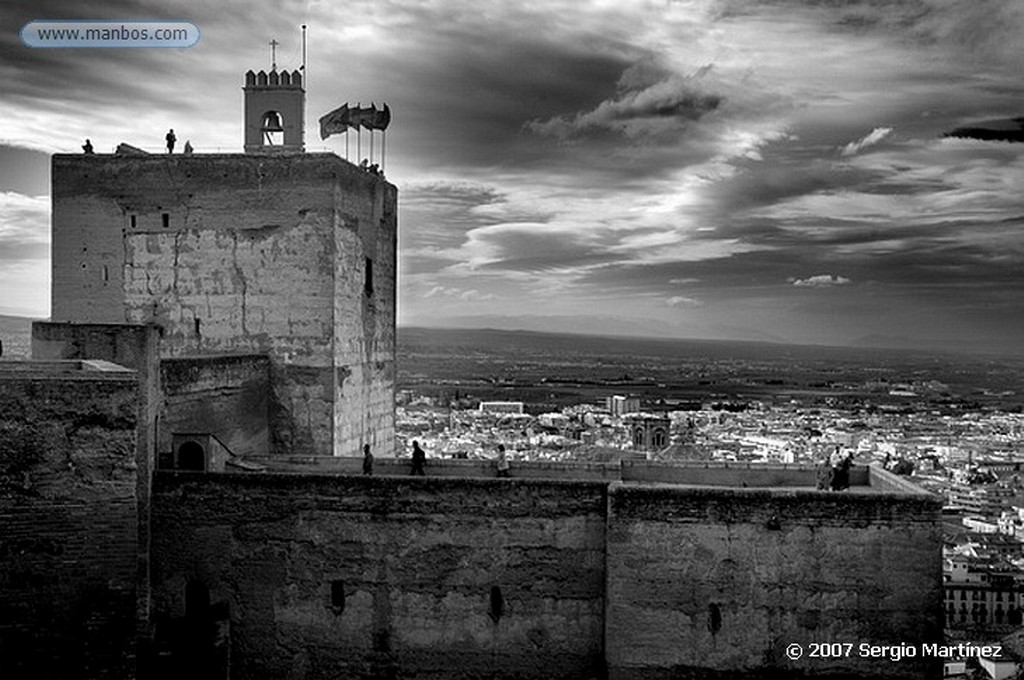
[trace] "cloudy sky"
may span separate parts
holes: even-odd
[[[309,23],[309,119],[346,102],[388,102],[394,115],[387,139],[387,176],[400,188],[400,324],[451,325],[844,344],[870,337],[1016,351],[1024,334],[1024,148],[1015,118],[1024,116],[1024,4],[1016,0],[682,0],[594,2],[305,1],[129,2],[21,0],[1,5],[0,72],[4,86],[0,135],[0,313],[48,314],[48,153],[78,151],[85,136],[103,153],[122,141],[158,150],[169,126],[200,150],[241,150],[242,73],[270,65],[269,40],[279,40],[278,65],[294,68],[300,64],[299,24]],[[188,19],[203,31],[197,47],[178,50],[36,50],[21,46],[16,31],[30,19],[123,19]],[[309,124],[307,148],[346,151],[343,136],[321,142]],[[1006,135],[978,134],[963,129],[1009,131]]]

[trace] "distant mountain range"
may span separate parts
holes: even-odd
[[[840,352],[845,348],[793,344],[782,341],[761,339],[739,340],[679,339],[660,337],[641,338],[624,332],[620,334],[580,333],[556,333],[532,330],[497,328],[438,328],[399,326],[398,331],[399,348],[411,342],[419,347],[434,346],[450,350],[460,347],[484,347],[494,350],[533,347],[541,351],[570,351],[583,345],[597,351],[611,353],[634,353],[642,351],[652,355],[698,352],[719,357],[734,355],[738,357],[752,357],[794,352],[798,347],[810,352]],[[868,335],[851,342],[847,350],[883,350],[952,353],[968,353],[963,345],[951,343],[929,342],[898,336]],[[31,325],[35,319],[20,316],[0,315],[0,340],[3,344],[3,359],[30,357]]]

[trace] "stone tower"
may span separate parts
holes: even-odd
[[[253,398],[268,419],[261,436],[271,454],[357,455],[365,443],[384,456],[394,449],[395,319],[397,189],[380,176],[363,170],[331,153],[302,153],[302,94],[300,74],[250,74],[246,75],[246,154],[53,155],[52,165],[52,321],[74,324],[155,324],[161,328],[160,353],[164,360],[258,356],[268,361],[267,390]],[[248,142],[267,112],[279,114],[285,143],[272,147]],[[191,434],[210,432],[226,442],[228,435],[206,427],[186,431]],[[173,431],[160,433],[161,441],[170,442]],[[292,153],[264,153],[270,147]],[[239,455],[261,451],[232,450]]]
[[[261,70],[258,74],[250,70],[245,74],[244,99],[244,149],[246,153],[302,152],[304,148],[304,116],[305,94],[300,71],[296,70],[291,72],[272,69],[269,74]]]

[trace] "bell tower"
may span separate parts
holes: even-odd
[[[257,73],[250,70],[245,74],[244,99],[244,123],[245,127],[244,148],[245,153],[300,153],[304,151],[304,89],[300,70],[277,72],[276,65],[269,74],[262,70]]]

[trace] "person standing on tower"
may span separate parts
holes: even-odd
[[[173,129],[170,129],[165,137],[167,148],[167,152],[172,155],[176,140],[176,138]]]

